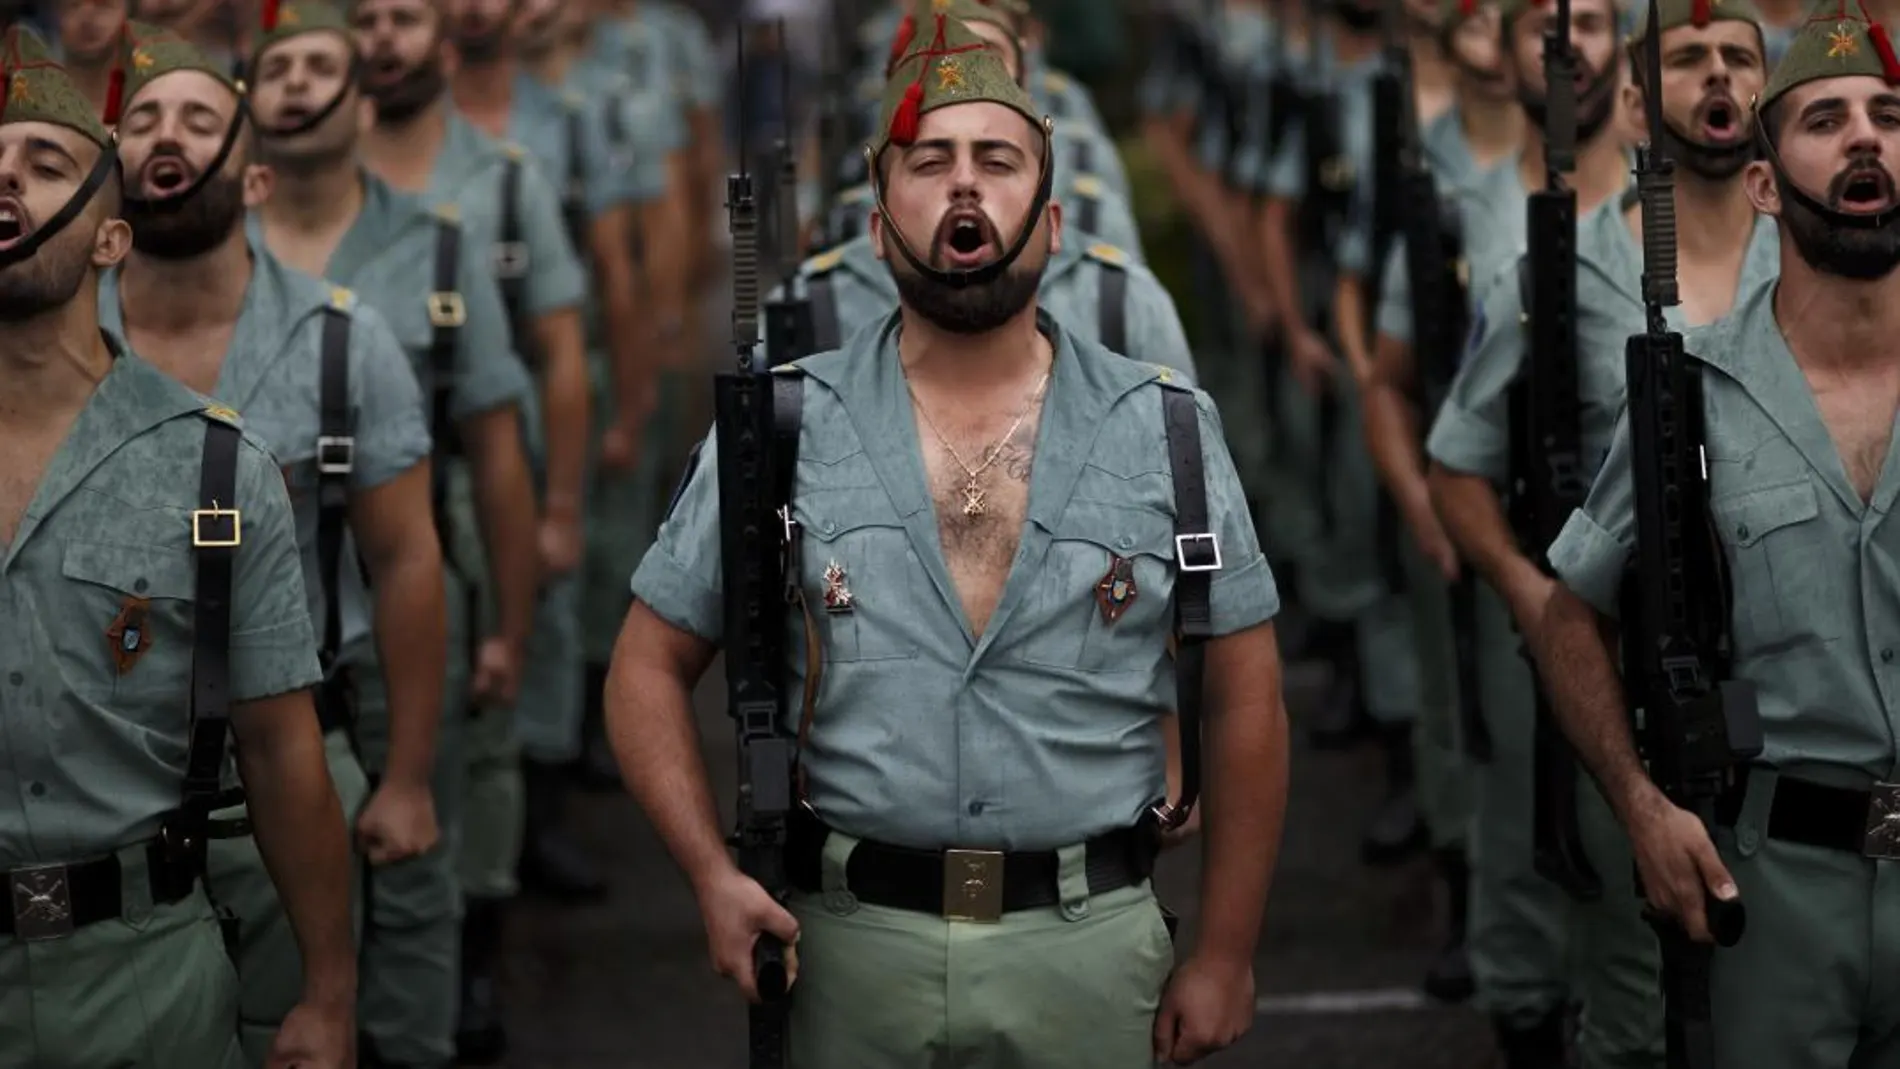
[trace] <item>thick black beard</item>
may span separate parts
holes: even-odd
[[[431,58],[406,71],[393,82],[366,89],[371,96],[379,124],[401,124],[416,116],[430,104],[441,97],[446,88],[447,81],[440,59]]]
[[[1659,137],[1660,145],[1666,155],[1700,178],[1709,181],[1722,181],[1732,178],[1757,156],[1758,151],[1754,137],[1750,135],[1733,145],[1723,146],[1710,145],[1685,136],[1665,119]]]
[[[978,335],[997,329],[1022,312],[1037,296],[1046,264],[1029,267],[1020,259],[996,279],[985,284],[957,288],[943,284],[917,272],[907,261],[893,260],[890,267],[903,304],[940,329],[953,334]]]
[[[1364,33],[1378,29],[1383,13],[1378,7],[1363,7],[1351,0],[1335,4],[1334,11],[1345,25],[1354,31]]]
[[[1598,78],[1578,99],[1576,139],[1578,144],[1589,144],[1606,129],[1613,115],[1615,99],[1615,73],[1612,71]],[[1519,86],[1518,94],[1520,103],[1530,122],[1539,130],[1547,130],[1548,110],[1548,95],[1537,95]]]
[[[190,196],[178,203],[156,207],[128,199],[123,208],[124,217],[132,228],[134,249],[155,259],[170,261],[190,260],[205,254],[221,244],[241,222],[245,212],[242,181],[239,177],[220,174],[212,177]]]
[[[30,258],[0,269],[0,322],[13,323],[25,322],[70,304],[76,297],[90,270],[91,232],[83,212],[67,228],[44,244]]]
[[[1791,181],[1778,166],[1773,170],[1783,207],[1781,218],[1803,262],[1818,272],[1857,281],[1872,281],[1884,278],[1900,265],[1900,213],[1896,213],[1882,226],[1871,230],[1837,226],[1790,194]]]

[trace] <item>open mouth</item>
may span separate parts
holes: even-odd
[[[980,266],[989,258],[993,241],[993,231],[986,216],[974,209],[951,212],[940,225],[937,243],[939,258],[953,268],[965,270]]]
[[[1705,106],[1699,133],[1705,142],[1722,143],[1736,140],[1741,136],[1739,108],[1730,100],[1716,100]]]
[[[163,196],[176,192],[188,185],[191,177],[188,169],[182,161],[168,157],[153,161],[146,169],[146,184],[150,192]]]
[[[291,128],[300,126],[309,120],[311,116],[315,114],[315,109],[301,104],[291,104],[284,107],[279,115],[281,128]]]
[[[30,231],[27,221],[27,217],[21,205],[15,199],[0,200],[0,251],[10,248],[23,241]]]
[[[386,57],[373,60],[367,66],[367,79],[372,84],[380,86],[391,85],[401,80],[406,72],[406,67],[400,59],[395,57]]]
[[[1885,210],[1894,204],[1893,182],[1884,170],[1876,168],[1861,168],[1847,174],[1840,184],[1839,195],[1835,198],[1837,207],[1848,212],[1869,214]]]

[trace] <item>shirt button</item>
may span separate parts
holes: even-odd
[[[980,816],[984,811],[986,807],[982,801],[971,801],[967,807],[967,812],[972,816]]]
[[[1894,658],[1894,652],[1892,648],[1884,648],[1880,655],[1883,663],[1891,663]]]
[[[142,593],[148,589],[148,583],[146,579],[142,577],[133,582],[135,592]]]
[[[1746,540],[1749,536],[1749,528],[1744,524],[1737,527],[1737,537]]]
[[[1118,541],[1118,547],[1125,550],[1132,548],[1134,543],[1131,537],[1124,535]]]
[[[24,678],[22,672],[14,671],[9,674],[8,680],[11,685],[18,686],[23,684]]]
[[[44,796],[46,792],[46,787],[44,783],[35,781],[30,786],[30,790],[33,795],[37,797]]]

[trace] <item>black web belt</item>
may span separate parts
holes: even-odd
[[[1835,787],[1785,775],[1777,775],[1765,832],[1770,839],[1851,853],[1882,860],[1900,860],[1900,785],[1879,783],[1868,789]],[[1746,792],[1740,787],[1726,793],[1717,803],[1717,824],[1732,828],[1739,818]]]

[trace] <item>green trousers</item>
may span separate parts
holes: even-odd
[[[171,905],[153,905],[143,845],[119,851],[125,897],[122,919],[96,922],[59,939],[29,943],[0,936],[0,1065],[29,1069],[101,1069],[133,1065],[141,1069],[242,1069],[243,1059],[238,1040],[238,989],[236,972],[225,949],[218,922],[202,889]]]
[[[525,831],[525,799],[514,711],[507,708],[485,708],[466,713],[464,831],[456,862],[458,878],[464,896],[497,900],[512,897],[519,891],[516,869]]]
[[[1583,1019],[1577,1047],[1586,1067],[1662,1067],[1662,1037],[1654,939],[1642,919],[1628,844],[1592,781],[1580,776],[1578,804],[1585,847],[1605,890],[1598,902],[1581,904],[1534,870],[1533,800],[1534,682],[1504,602],[1487,586],[1478,595],[1479,651],[1484,718],[1494,746],[1491,761],[1473,764],[1475,815],[1471,831],[1472,893],[1468,943],[1479,1009],[1526,1026],[1572,998],[1583,1005]]]
[[[1416,677],[1416,718],[1412,737],[1418,800],[1434,846],[1442,848],[1464,848],[1473,814],[1471,770],[1464,756],[1464,742],[1460,714],[1460,696],[1448,586],[1408,532],[1403,542],[1407,600],[1409,604]]]
[[[1747,908],[1746,931],[1736,947],[1716,950],[1711,971],[1716,1063],[1723,1069],[1893,1069],[1900,1066],[1900,874],[1893,862],[1871,860],[1854,853],[1795,844],[1770,838],[1766,832],[1778,776],[1771,769],[1752,770],[1736,827],[1718,833],[1716,841]],[[1801,778],[1862,790],[1869,786],[1865,776],[1836,766],[1810,765],[1798,771]]]
[[[302,995],[302,961],[293,931],[253,836],[211,840],[208,855],[210,885],[218,903],[230,909],[240,921],[239,972],[242,982],[239,997],[239,1033],[246,1063],[255,1069],[265,1066],[276,1032]],[[343,731],[337,730],[325,735],[326,760],[341,803],[345,824],[352,829],[369,795],[368,780]],[[352,908],[360,938],[362,859],[353,853]],[[216,819],[233,819],[246,815],[243,807],[216,814]]]
[[[452,1056],[458,1002],[461,899],[457,869],[461,848],[468,667],[465,656],[469,624],[464,585],[451,568],[445,577],[448,605],[449,657],[432,783],[440,839],[434,848],[419,857],[369,870],[359,969],[358,1026],[386,1062],[402,1066],[438,1066]],[[373,779],[381,776],[388,752],[388,695],[379,666],[358,673],[358,738],[361,760]]]
[[[707,375],[674,373],[661,377],[658,406],[645,431],[637,469],[627,473],[604,472],[590,458],[591,474],[586,507],[586,548],[578,610],[581,652],[587,664],[606,665],[611,661],[615,641],[631,601],[630,580],[655,535],[668,494],[662,483],[674,462],[673,445],[686,432],[679,417],[679,405],[688,390],[711,391]],[[611,412],[611,398],[604,395],[605,373],[596,366],[595,404],[604,407],[600,427]]]
[[[1174,961],[1172,943],[1151,890],[1146,884],[1090,897],[1079,845],[1060,852],[1065,903],[1058,907],[1009,914],[995,924],[956,922],[917,913],[857,903],[843,874],[853,842],[835,833],[826,845],[826,892],[794,896],[788,905],[800,921],[799,972],[792,996],[790,1035],[792,1069],[1047,1069],[1054,1066],[1085,1066],[1089,1069],[1153,1069],[1152,1029],[1160,998]]]

